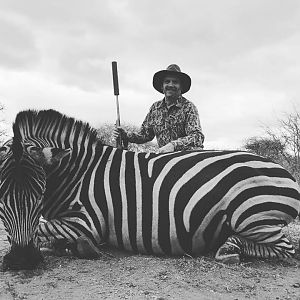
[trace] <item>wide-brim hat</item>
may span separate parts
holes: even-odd
[[[191,80],[190,76],[182,72],[181,71],[179,66],[175,64],[172,64],[168,66],[166,70],[162,70],[155,73],[153,77],[153,86],[158,92],[163,93],[162,86],[164,78],[168,76],[172,76],[176,77],[180,80],[181,88],[181,93],[183,94],[187,92],[190,88],[191,84]]]

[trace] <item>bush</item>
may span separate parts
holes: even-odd
[[[98,128],[97,131],[99,137],[103,142],[104,144],[116,147],[116,142],[113,137],[112,135],[115,125],[113,124],[109,124],[105,123]],[[158,147],[157,143],[151,141],[143,144],[139,144],[129,143],[128,148],[128,150],[138,152],[156,152],[158,151]],[[125,130],[130,131],[138,131],[139,128],[137,126],[130,124],[125,124],[122,126]]]

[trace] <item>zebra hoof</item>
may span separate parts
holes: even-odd
[[[240,258],[239,254],[230,254],[226,255],[221,255],[217,256],[217,254],[215,257],[216,261],[217,261],[224,264],[228,265],[235,264],[239,264],[240,262]]]
[[[234,244],[230,242],[228,242],[219,248],[215,256],[216,261],[226,264],[239,264],[240,262],[239,247]]]
[[[86,237],[82,236],[80,236],[76,241],[76,247],[77,253],[76,253],[79,258],[83,258],[92,259],[97,258],[102,255],[101,254],[100,250],[93,244],[91,240]]]

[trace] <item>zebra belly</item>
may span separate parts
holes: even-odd
[[[203,254],[225,242],[229,235],[228,226],[226,222],[227,215],[222,211],[217,211],[217,213],[213,213],[208,218],[204,218],[197,228],[188,225],[189,221],[185,226],[183,216],[179,220],[183,223],[173,227],[171,221],[167,225],[160,221],[152,226],[136,227],[129,227],[130,222],[123,220],[122,224],[115,221],[115,226],[109,226],[108,244],[114,247],[136,253],[160,255],[182,255],[184,254],[199,255]]]

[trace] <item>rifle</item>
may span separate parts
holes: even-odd
[[[114,94],[116,97],[117,116],[116,125],[117,126],[119,127],[121,125],[120,120],[119,100],[118,98],[119,94],[118,72],[117,69],[117,62],[113,60],[112,65],[113,84],[114,90]],[[121,134],[120,133],[116,141],[116,147],[119,149],[127,149],[127,145],[124,145]]]

